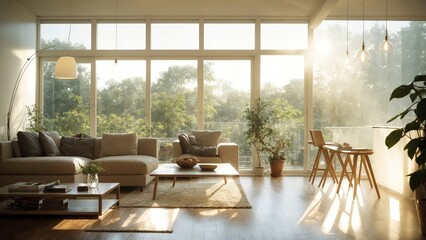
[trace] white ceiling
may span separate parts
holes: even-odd
[[[346,0],[117,0],[117,15],[120,17],[168,17],[231,17],[235,18],[242,17],[264,17],[294,19],[309,19],[312,21],[316,18],[322,19],[325,17],[332,19],[346,19]],[[116,0],[71,0],[71,15],[74,17],[108,17],[115,16],[116,6]],[[388,19],[403,19],[426,20],[426,0],[388,0]],[[15,0],[37,16],[42,17],[69,17],[69,0]],[[385,15],[385,6],[386,0],[367,0],[365,6],[365,19],[383,19]],[[349,0],[349,12],[350,18],[359,19],[362,15],[362,0]]]

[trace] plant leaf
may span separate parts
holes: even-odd
[[[419,103],[417,105],[415,112],[417,116],[421,123],[422,122],[426,120],[426,99],[421,99]]]
[[[418,82],[422,81],[426,82],[426,75],[419,75],[415,76],[413,83],[414,82]]]
[[[407,150],[407,153],[411,160],[414,156],[417,151],[418,146],[419,146],[422,141],[422,139],[420,138],[415,138],[417,139],[413,139],[409,142],[408,142],[404,148],[404,150]]]
[[[392,147],[397,143],[398,143],[400,139],[404,136],[404,132],[403,129],[397,129],[393,131],[386,137],[385,142],[385,143],[388,148],[388,149]]]
[[[413,88],[413,85],[411,84],[409,85],[402,85],[393,90],[393,91],[389,100],[390,101],[395,98],[402,98],[406,96],[410,93]]]
[[[410,174],[407,176],[410,176],[409,183],[411,190],[413,191],[419,186],[423,183],[426,178],[426,172],[421,169],[419,170],[417,170],[417,171]]]
[[[407,124],[406,125],[404,131],[407,132],[414,130],[416,130],[420,129],[420,122],[416,120],[415,120]]]
[[[422,152],[416,159],[416,163],[420,166],[420,165],[424,165],[426,162],[426,152]]]

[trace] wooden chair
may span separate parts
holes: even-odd
[[[310,175],[309,182],[313,181],[312,182],[313,185],[314,183],[317,172],[318,170],[324,171],[323,175],[320,182],[318,186],[319,188],[322,185],[324,188],[326,177],[328,176],[328,172],[330,172],[330,174],[334,183],[337,183],[338,181],[331,159],[333,159],[333,156],[329,156],[329,152],[325,149],[324,150],[323,146],[328,145],[334,145],[334,143],[330,142],[325,142],[323,136],[322,132],[319,130],[310,130],[310,133],[312,141],[310,142],[309,143],[318,148],[318,149],[312,170]],[[320,167],[320,162],[321,156],[325,156],[324,157],[326,163],[326,167]]]

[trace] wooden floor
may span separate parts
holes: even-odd
[[[96,232],[86,232],[85,229],[97,219],[64,218],[52,216],[0,216],[1,239],[8,239],[182,239],[186,240],[217,239],[307,239],[312,240],[321,239],[422,239],[413,200],[405,198],[380,188],[382,198],[378,199],[374,189],[370,188],[367,181],[362,182],[356,200],[352,200],[352,192],[346,188],[336,195],[336,185],[329,179],[324,189],[320,189],[308,183],[307,177],[284,177],[278,178],[241,176],[240,181],[244,188],[246,194],[252,205],[252,209],[180,209],[173,228],[173,233],[138,233],[120,232],[116,233]],[[126,189],[122,189],[122,194],[126,194]],[[192,181],[202,181],[196,179]]]

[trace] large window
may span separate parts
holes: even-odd
[[[268,23],[262,23],[261,26],[261,49],[267,50],[282,49],[306,49],[307,47],[308,37],[307,24],[290,24]]]
[[[230,24],[206,23],[204,29],[205,33],[204,42],[204,48],[208,50],[253,50],[255,47],[255,25],[251,23]]]
[[[91,25],[88,23],[40,23],[40,44],[41,48],[53,46],[52,50],[64,50],[73,49],[78,50],[87,49],[91,49]]]
[[[204,62],[204,129],[213,130],[222,130],[222,138],[226,138],[239,145],[240,168],[249,168],[252,166],[251,161],[251,147],[245,141],[244,133],[246,125],[242,120],[243,109],[249,105],[250,101],[251,71],[251,60],[210,60]]]
[[[151,49],[158,50],[169,50],[173,49],[182,50],[193,50],[199,48],[199,25],[192,23],[175,23],[171,24],[165,23],[152,23],[151,26]]]
[[[153,132],[153,136],[157,137],[161,139],[160,150],[160,160],[170,160],[171,156],[171,142],[176,139],[180,133],[187,133],[197,128],[197,62],[193,60],[156,60],[151,63],[152,68],[151,75],[151,119]]]
[[[97,135],[101,137],[103,133],[123,133],[130,132],[135,133],[140,136],[146,136],[148,132],[145,110],[146,96],[146,83],[145,78],[146,72],[145,68],[146,64],[143,60],[118,60],[116,64],[114,60],[98,60],[96,62],[97,110]]]
[[[71,136],[78,133],[83,133],[90,134],[90,99],[90,80],[91,76],[90,67],[92,65],[82,63],[78,64],[77,69],[78,72],[77,79],[73,80],[59,80],[55,79],[53,74],[56,62],[50,61],[44,61],[43,64],[43,106],[44,124],[46,129],[51,130],[56,130],[61,134],[65,136]]]
[[[346,59],[346,21],[324,21],[315,32],[314,72],[313,91],[313,127],[324,131],[325,141],[347,142],[354,146],[365,147],[373,147],[373,131],[372,126],[383,125],[392,117],[401,111],[404,107],[398,107],[395,100],[389,105],[389,98],[392,91],[395,87],[413,80],[415,75],[425,73],[426,65],[426,22],[410,22],[400,21],[388,22],[389,38],[395,49],[389,53],[380,52],[379,47],[385,36],[384,22],[370,21],[365,21],[365,46],[371,55],[368,62],[362,63],[356,59],[356,52],[361,49],[362,39],[362,21],[349,21],[349,36],[348,41],[349,59]],[[400,123],[393,121],[392,126]]]
[[[304,62],[304,56],[280,55],[263,55],[261,58],[261,98],[265,100],[271,100],[276,109],[280,122],[279,130],[281,135],[287,139],[288,145],[286,152],[287,159],[286,168],[294,170],[296,169],[303,170],[304,164],[303,160],[304,138]]]
[[[145,49],[146,43],[145,37],[146,27],[144,23],[99,23],[97,26],[97,49],[104,50],[113,50],[117,49],[121,50],[125,49],[132,50],[140,50]]]

